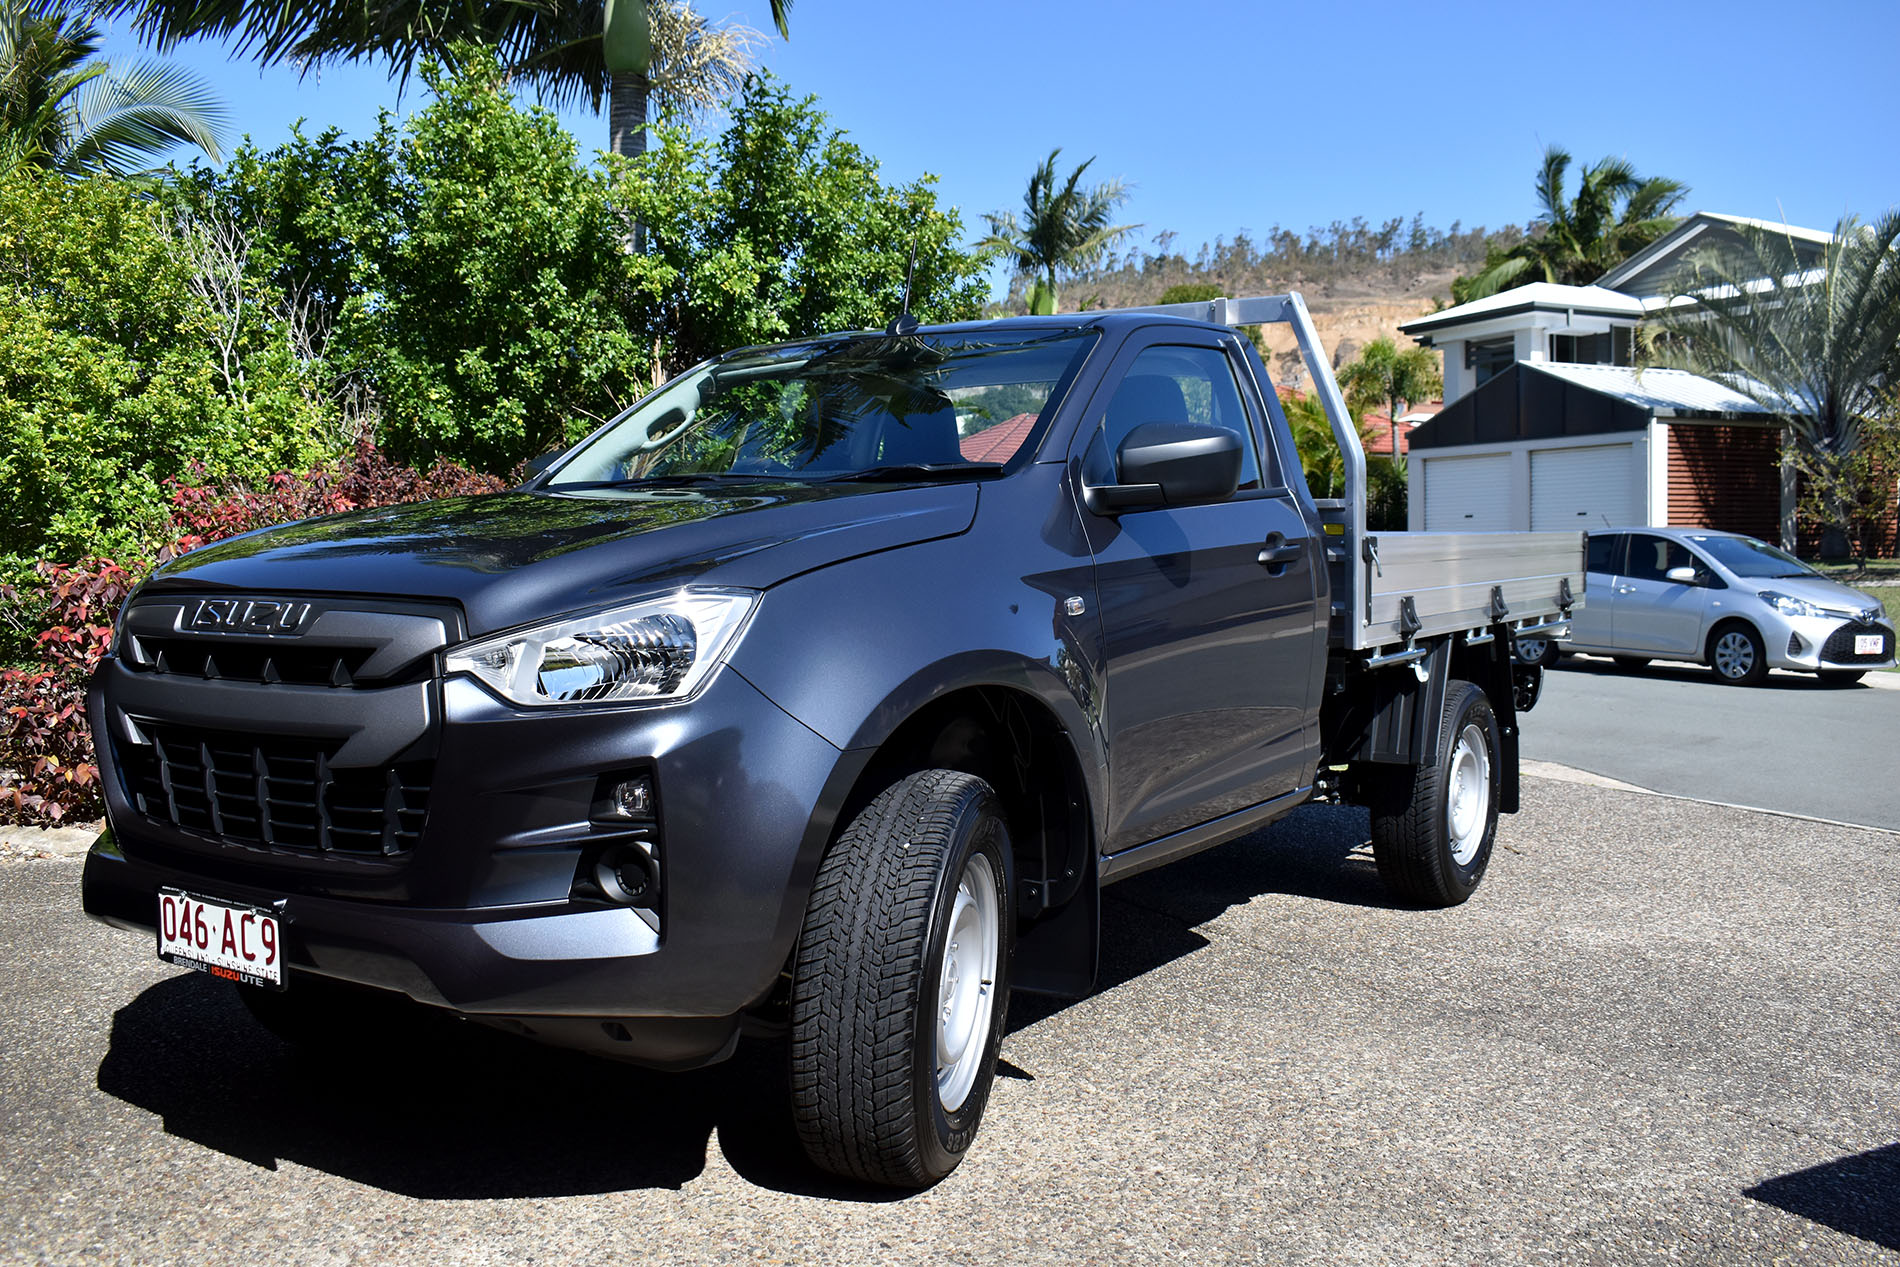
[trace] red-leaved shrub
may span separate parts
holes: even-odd
[[[33,641],[39,661],[31,667],[0,670],[0,820],[57,823],[73,813],[92,818],[99,808],[98,770],[84,713],[84,688],[93,669],[110,648],[113,614],[138,580],[133,573],[109,560],[93,560],[74,566],[40,563],[36,570],[44,583],[28,592],[0,585],[9,618],[37,629]]]
[[[206,543],[286,521],[335,512],[501,490],[509,483],[441,460],[424,472],[391,462],[365,440],[347,462],[297,475],[278,472],[262,490],[226,485],[171,483],[174,542],[159,551],[157,559],[121,565],[105,559],[70,565],[39,563],[37,585],[0,587],[0,620],[31,639],[32,663],[0,671],[0,823],[53,824],[97,819],[103,811],[97,762],[84,712],[84,692],[89,676],[110,647],[112,621],[120,604],[152,567]]]

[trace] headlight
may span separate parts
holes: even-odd
[[[741,633],[760,597],[754,591],[686,590],[665,597],[465,644],[447,653],[446,672],[469,674],[512,703],[528,706],[682,700],[693,695],[708,679]]]
[[[1760,591],[1759,597],[1783,615],[1795,617],[1825,617],[1833,614],[1827,609],[1802,599],[1772,591]]]

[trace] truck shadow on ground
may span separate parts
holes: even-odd
[[[828,1179],[805,1162],[786,1111],[786,1052],[782,1041],[750,1041],[726,1064],[685,1074],[661,1074],[544,1047],[452,1018],[422,1015],[370,1032],[346,1035],[324,1055],[290,1049],[255,1023],[228,985],[189,972],[148,988],[116,1013],[97,1081],[101,1091],[160,1117],[168,1134],[271,1171],[286,1161],[414,1199],[447,1200],[544,1198],[680,1187],[702,1174],[714,1142],[736,1172],[753,1184],[784,1192],[859,1201],[891,1201],[906,1193]],[[1106,890],[1100,991],[1108,991],[1210,944],[1195,928],[1260,894],[1278,893],[1373,907],[1386,904],[1364,845],[1365,811],[1309,806],[1265,831]],[[1065,1002],[1018,996],[1009,1024],[1015,1031],[1064,1010]],[[1028,1078],[1005,1060],[1000,1076]]]
[[[1744,1195],[1888,1249],[1900,1250],[1900,1144],[1893,1144],[1769,1180],[1743,1191]]]

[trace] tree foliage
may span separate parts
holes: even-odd
[[[1674,283],[1676,297],[1640,341],[1646,362],[1718,378],[1779,417],[1794,442],[1790,455],[1807,480],[1824,525],[1848,536],[1870,480],[1894,478],[1859,456],[1873,434],[1891,449],[1890,435],[1900,424],[1895,391],[1900,382],[1900,211],[1891,211],[1866,226],[1844,216],[1818,264],[1806,263],[1791,235],[1774,227],[1736,224],[1734,241],[1692,254]]]
[[[74,182],[23,171],[0,177],[0,580],[39,558],[126,557],[159,544],[166,524],[162,483],[197,460],[212,478],[257,483],[278,469],[306,469],[369,434],[400,460],[425,465],[442,456],[492,473],[586,433],[670,373],[724,347],[883,324],[899,311],[910,247],[917,245],[914,311],[931,320],[971,317],[981,304],[980,265],[958,246],[960,221],[937,207],[931,178],[894,184],[808,100],[767,79],[749,86],[720,138],[697,141],[676,130],[641,160],[590,166],[547,111],[516,109],[493,54],[470,49],[454,71],[428,69],[432,101],[401,126],[386,118],[367,139],[301,135],[268,152],[242,147],[226,167],[152,200],[106,178]],[[649,252],[628,253],[624,229],[635,217],[651,226]]]
[[[330,449],[321,414],[306,393],[302,372],[270,314],[261,307],[245,315],[229,341],[238,374],[228,383],[217,367],[221,326],[193,289],[194,274],[182,259],[163,212],[122,183],[101,177],[76,182],[26,170],[0,175],[0,569],[10,576],[37,559],[130,554],[163,530],[162,483],[196,461],[234,477],[260,479],[280,467],[309,465]]]
[[[340,0],[293,0],[277,4],[245,3],[241,0],[105,0],[107,13],[133,16],[136,30],[163,50],[194,37],[226,40],[264,66],[288,61],[308,70],[348,61],[384,61],[403,83],[430,61],[454,64],[459,47],[483,49],[507,72],[559,107],[587,100],[596,112],[613,98],[613,150],[627,155],[644,150],[649,92],[656,98],[661,116],[689,114],[732,95],[751,68],[759,33],[741,25],[711,25],[684,0],[480,0],[448,5],[435,0],[395,0],[371,6]],[[771,0],[772,19],[781,35],[786,35],[790,0]]]
[[[1437,355],[1425,347],[1414,347],[1401,351],[1390,338],[1379,338],[1366,345],[1357,358],[1342,368],[1338,376],[1339,387],[1358,405],[1380,403],[1386,406],[1392,433],[1392,465],[1402,467],[1404,462],[1398,441],[1398,419],[1402,406],[1436,398],[1444,391]]]
[[[218,160],[224,108],[202,82],[177,67],[142,62],[118,69],[99,56],[101,38],[92,9],[61,0],[0,0],[0,172],[20,167],[54,170],[73,176],[99,171],[125,175],[146,169],[157,156],[179,144],[193,145]]]
[[[811,98],[795,99],[781,83],[764,76],[750,84],[732,109],[732,123],[716,141],[697,141],[676,130],[664,130],[664,147],[616,170],[615,202],[648,227],[650,255],[633,261],[634,285],[642,292],[661,372],[669,374],[726,347],[784,340],[831,330],[881,327],[901,311],[910,253],[916,251],[911,310],[927,322],[967,319],[979,311],[984,291],[980,263],[957,245],[963,229],[956,213],[937,208],[932,176],[896,186],[882,183],[876,162],[832,126]]]
[[[1581,168],[1575,197],[1568,196],[1564,187],[1572,156],[1554,144],[1546,149],[1535,184],[1539,208],[1530,237],[1510,248],[1492,253],[1477,275],[1457,279],[1452,286],[1453,303],[1469,302],[1515,287],[1539,281],[1586,286],[1673,228],[1678,221],[1671,213],[1689,191],[1687,185],[1662,177],[1641,178],[1627,160],[1608,156]]]
[[[1079,182],[1095,158],[1086,159],[1062,181],[1057,174],[1058,147],[1037,167],[1026,187],[1022,218],[1007,210],[984,214],[991,232],[976,245],[1007,260],[1020,278],[1033,279],[1029,311],[1044,315],[1056,312],[1058,282],[1098,263],[1111,246],[1141,226],[1111,224],[1115,211],[1129,197],[1128,185],[1119,179],[1085,187]]]

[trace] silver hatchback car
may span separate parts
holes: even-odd
[[[1825,683],[1849,684],[1870,669],[1894,666],[1896,633],[1876,598],[1825,578],[1786,552],[1749,536],[1689,528],[1637,527],[1589,534],[1585,601],[1572,621],[1571,637],[1561,642],[1519,641],[1519,658],[1548,665],[1562,652],[1579,651],[1610,655],[1625,663],[1663,659],[1697,661],[1711,666],[1720,680],[1739,685],[1759,684],[1771,667],[1814,673]]]

